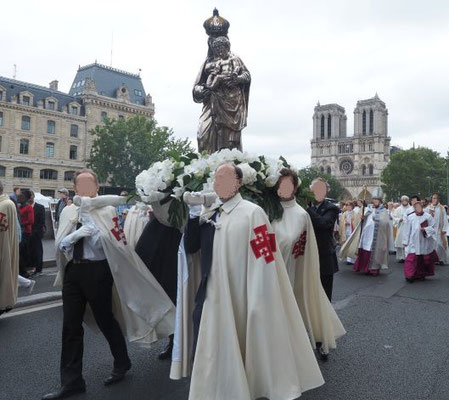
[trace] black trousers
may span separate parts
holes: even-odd
[[[27,234],[23,233],[22,235],[22,239],[19,245],[19,274],[24,277],[29,277],[28,270],[30,267],[30,244],[31,234]]]
[[[325,292],[330,301],[332,300],[333,284],[333,274],[327,274],[325,275],[321,274],[320,276],[322,285]]]
[[[108,263],[104,261],[75,264],[70,262],[66,268],[62,292],[64,317],[63,318],[62,347],[60,371],[61,377],[61,385],[67,387],[79,387],[85,384],[82,375],[83,339],[84,330],[82,325],[86,304],[89,303],[98,326],[108,342],[114,359],[114,368],[121,368],[131,364],[128,356],[126,342],[120,327],[112,312],[112,292],[113,278]]]
[[[30,260],[31,266],[37,270],[34,272],[42,272],[43,260],[43,249],[42,240],[40,234],[34,232],[31,234],[29,247],[30,255]]]

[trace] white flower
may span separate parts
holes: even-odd
[[[273,175],[269,175],[265,180],[265,183],[267,187],[274,187],[276,184],[279,178],[279,177]]]
[[[247,163],[242,163],[237,165],[242,170],[243,176],[243,184],[246,185],[251,185],[257,181],[257,171],[253,168]]]
[[[180,200],[185,190],[185,188],[183,187],[176,187],[174,188],[173,189],[173,194],[171,196],[178,200]]]

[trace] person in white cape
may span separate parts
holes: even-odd
[[[407,219],[408,215],[414,213],[413,207],[410,206],[409,201],[409,197],[405,195],[401,197],[401,204],[393,213],[393,226],[396,227],[395,249],[396,253],[396,260],[400,263],[404,263],[405,259],[407,256],[403,243],[404,239],[404,233],[406,230]]]
[[[448,229],[449,227],[448,220],[446,217],[446,212],[444,208],[441,204],[439,195],[435,192],[432,196],[432,201],[428,208],[428,210],[434,218],[436,222],[435,226],[436,234],[436,247],[435,247],[438,257],[440,265],[448,264],[449,260],[448,253],[448,242],[446,234],[449,230]]]
[[[167,336],[173,332],[175,313],[174,305],[134,251],[127,245],[126,238],[120,226],[115,206],[123,203],[127,199],[119,196],[96,196],[99,188],[98,180],[94,172],[86,169],[76,172],[74,178],[74,187],[77,194],[73,205],[65,207],[60,217],[60,224],[55,242],[57,250],[57,263],[60,269],[54,285],[62,284],[63,314],[63,331],[61,361],[61,388],[57,391],[44,396],[44,400],[61,399],[85,391],[85,384],[82,374],[83,332],[82,325],[86,307],[88,304],[99,328],[109,343],[114,360],[113,371],[104,382],[105,386],[121,381],[131,366],[127,351],[125,337],[131,342],[135,342],[147,346],[159,338]]]
[[[212,261],[201,318],[192,374],[189,400],[253,400],[263,397],[273,400],[292,400],[298,398],[302,392],[321,386],[324,382],[310,343],[288,276],[282,257],[277,248],[274,232],[264,211],[258,206],[242,198],[238,191],[242,181],[242,171],[232,164],[224,164],[218,168],[215,175],[214,190],[223,203],[221,212],[215,224],[215,232],[212,245]]]
[[[361,271],[368,275],[374,276],[378,276],[381,269],[387,269],[388,265],[389,245],[391,232],[389,228],[389,215],[388,211],[382,204],[383,193],[382,188],[378,187],[373,191],[372,200],[372,205],[366,208],[361,221],[349,239],[342,247],[340,251],[340,260],[349,257],[357,257],[354,266],[355,271]]]
[[[411,283],[417,280],[425,280],[426,277],[434,275],[435,263],[438,259],[435,249],[436,237],[436,232],[435,228],[437,221],[428,213],[423,211],[422,203],[418,202],[413,205],[415,211],[408,216],[407,221],[406,228],[403,233],[403,244],[406,248],[408,254],[405,260],[404,267],[404,272],[406,280]]]
[[[10,200],[9,196],[3,193],[3,184],[0,180],[0,315],[5,312],[10,311],[14,306],[17,300],[19,267],[19,249],[17,209],[14,203]]]
[[[309,215],[296,201],[295,195],[298,189],[299,181],[297,174],[292,170],[284,168],[280,171],[281,175],[276,188],[283,210],[282,219],[272,221],[273,228],[279,248],[284,260],[289,278],[306,328],[313,348],[318,348],[321,360],[327,360],[329,351],[336,348],[336,340],[346,333],[344,328],[325,292],[320,281],[320,263],[318,249],[312,223]]]
[[[347,201],[345,205],[345,211],[341,214],[340,219],[340,224],[339,239],[341,246],[348,240],[352,233],[355,229],[360,220],[360,212],[353,210],[354,203],[351,201]],[[349,264],[354,264],[355,259],[347,256],[346,263]]]
[[[134,250],[140,238],[145,227],[148,223],[150,219],[151,206],[148,205],[142,202],[137,202],[127,213],[125,220],[123,229],[128,243],[130,247]]]

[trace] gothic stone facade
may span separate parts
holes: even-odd
[[[53,80],[48,88],[0,76],[0,178],[4,184],[6,193],[10,193],[14,187],[29,188],[48,196],[54,197],[58,188],[65,187],[72,190],[72,180],[74,172],[85,167],[92,144],[92,136],[88,133],[107,118],[125,118],[141,115],[151,119],[154,115],[154,106],[150,95],[146,95],[139,75],[129,73],[95,63],[79,68],[69,93],[58,92],[58,82]]]
[[[358,101],[354,113],[354,136],[347,136],[345,109],[337,104],[317,105],[314,110],[313,121],[313,131],[311,165],[321,171],[335,176],[341,183],[345,189],[342,199],[362,198],[363,194],[363,186],[367,186],[367,199],[371,197],[372,190],[381,184],[380,178],[381,170],[389,163],[390,153],[390,138],[388,134],[388,111],[385,104],[377,95],[371,99]]]

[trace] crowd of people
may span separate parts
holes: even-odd
[[[381,189],[377,188],[373,194],[371,204],[367,205],[364,200],[356,200],[340,203],[340,211],[339,224],[335,228],[335,232],[342,247],[340,253],[341,258],[346,257],[346,263],[354,265],[354,270],[364,272],[368,275],[377,276],[381,269],[388,269],[388,254],[395,253],[397,262],[404,264],[404,271],[405,279],[411,283],[417,280],[423,280],[428,276],[434,275],[435,264],[442,265],[448,263],[449,208],[440,204],[440,196],[435,192],[430,199],[421,199],[417,195],[410,197],[403,195],[400,203],[388,202],[383,202],[383,194]]]
[[[58,274],[55,284],[62,286],[63,324],[61,359],[61,387],[57,390],[42,397],[46,400],[65,398],[87,390],[82,373],[83,339],[83,321],[90,325],[94,320],[109,344],[114,361],[111,374],[103,381],[106,386],[123,380],[132,365],[127,349],[127,341],[147,346],[159,339],[168,338],[168,344],[158,358],[171,360],[170,378],[191,377],[189,400],[232,399],[250,400],[262,397],[281,400],[297,398],[304,392],[324,384],[318,361],[326,362],[336,343],[346,332],[332,305],[333,278],[339,267],[338,256],[359,271],[375,277],[388,265],[389,253],[395,252],[399,262],[403,262],[406,281],[422,280],[434,274],[435,263],[447,263],[447,213],[435,194],[429,204],[423,204],[418,196],[402,196],[400,204],[384,203],[382,189],[375,189],[369,204],[362,200],[346,201],[338,206],[327,199],[329,185],[321,178],[315,179],[310,186],[315,198],[305,210],[296,202],[299,179],[292,169],[282,168],[275,190],[283,212],[280,218],[270,221],[264,209],[240,196],[243,174],[239,166],[226,162],[217,169],[214,179],[214,193],[184,193],[183,199],[188,207],[188,219],[181,229],[170,225],[168,210],[171,202],[139,203],[131,207],[127,203],[127,193],[117,196],[98,196],[99,184],[94,172],[87,169],[79,171],[74,176],[75,197],[70,205],[66,188],[60,191],[61,198],[56,208],[57,232],[55,240]],[[36,276],[42,269],[42,254],[36,238],[41,240],[45,227],[32,191],[21,191],[12,196],[5,195],[0,181],[0,312],[13,308],[17,294],[17,278],[24,279],[29,271]],[[93,314],[93,318],[85,318],[85,313]]]

